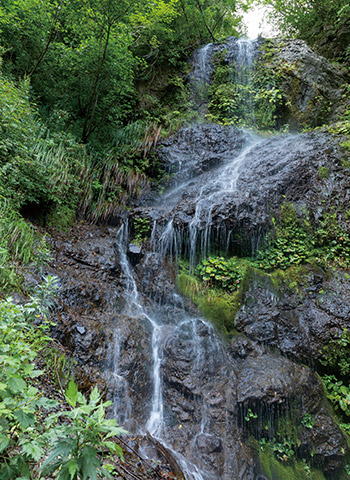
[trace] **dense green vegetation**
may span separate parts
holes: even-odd
[[[57,2],[32,0],[34,1],[6,1],[1,8],[0,23],[1,41],[4,51],[4,72],[15,79],[30,78],[33,99],[37,102],[41,113],[50,127],[56,130],[68,130],[79,140],[104,149],[108,145],[115,154],[116,133],[125,125],[142,118],[149,119],[153,112],[143,110],[141,104],[143,100],[138,93],[138,82],[150,79],[163,66],[181,68],[192,48],[210,38],[219,38],[223,35],[234,32],[239,22],[234,1],[205,2],[189,0],[164,2],[160,0],[151,3],[141,0],[116,2],[108,0],[87,0],[83,2]]]
[[[302,211],[297,213],[292,204],[284,203],[281,208],[280,214],[273,219],[274,229],[268,236],[265,243],[252,258],[229,257],[213,254],[206,259],[202,259],[194,269],[190,270],[188,264],[181,261],[177,284],[181,292],[191,298],[203,315],[211,321],[227,341],[237,335],[235,319],[237,312],[242,305],[249,305],[249,299],[254,287],[268,288],[277,298],[285,294],[294,295],[302,302],[307,295],[307,290],[310,286],[310,272],[331,276],[337,269],[341,269],[346,278],[350,278],[347,272],[350,267],[350,245],[349,236],[340,219],[345,217],[344,212],[335,212],[329,201],[317,226],[312,222],[310,212]],[[304,429],[313,430],[315,419],[307,412],[300,420],[298,413],[283,413],[263,412],[264,408],[259,405],[259,416],[252,407],[244,411],[244,421],[243,426],[252,442],[252,446],[258,453],[263,472],[271,479],[288,478],[324,478],[322,472],[312,469],[312,459],[301,448]],[[350,433],[350,387],[349,383],[350,361],[350,332],[346,329],[340,334],[336,332],[319,353],[319,357],[314,366],[323,382],[326,396],[333,406],[335,418],[345,434]],[[319,290],[318,294],[321,296],[326,292]],[[274,417],[274,424],[268,423]]]
[[[212,84],[209,89],[210,97],[208,118],[212,121],[226,125],[230,124],[251,127],[261,130],[274,130],[282,127],[281,116],[287,100],[284,96],[281,86],[283,75],[283,65],[273,66],[268,63],[274,54],[274,50],[267,40],[261,48],[261,53],[250,72],[248,67],[244,67],[242,71],[238,71],[235,64],[227,64],[225,50],[214,56],[213,61],[214,72]]]
[[[175,129],[184,121],[188,107],[188,94],[184,80],[187,73],[187,59],[195,47],[204,42],[237,33],[240,21],[234,0],[129,1],[93,0],[76,1],[54,0],[5,0],[0,7],[0,278],[1,373],[0,378],[0,477],[5,480],[55,477],[62,480],[92,479],[118,476],[116,462],[123,452],[112,438],[124,432],[114,421],[105,419],[108,402],[104,402],[95,388],[87,401],[71,380],[65,394],[65,405],[44,395],[40,383],[41,377],[50,378],[52,371],[48,332],[49,299],[56,287],[56,279],[50,278],[34,291],[28,291],[23,279],[27,270],[39,274],[52,255],[42,225],[62,229],[73,224],[77,214],[93,221],[106,220],[157,180],[161,172],[149,152],[161,136]],[[141,242],[149,233],[149,225],[141,218],[135,222],[135,240]],[[15,290],[26,294],[26,301],[21,305],[5,295]],[[159,92],[152,90],[155,77],[162,79]],[[38,358],[45,371],[37,369]],[[57,387],[51,386],[50,397]],[[35,227],[27,219],[35,219]]]
[[[348,63],[350,59],[349,37],[350,33],[350,8],[348,0],[336,0],[332,1],[324,0],[296,0],[292,1],[288,0],[259,0],[256,3],[264,4],[273,7],[270,15],[270,19],[282,32],[290,37],[295,36],[304,40],[311,46],[316,48],[323,54],[333,59]]]

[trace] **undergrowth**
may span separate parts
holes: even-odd
[[[39,378],[44,372],[37,369],[35,362],[36,356],[49,342],[48,331],[49,326],[48,315],[52,296],[57,290],[58,282],[56,277],[48,277],[24,305],[17,304],[10,298],[0,301],[0,472],[1,480],[44,478],[54,476],[60,480],[71,480],[81,478],[111,477],[109,471],[113,471],[116,458],[123,456],[122,450],[112,439],[126,431],[119,427],[114,419],[106,420],[106,409],[112,402],[103,402],[97,388],[93,388],[88,401],[80,392],[72,379],[65,394],[67,405],[66,409],[55,400],[45,397],[39,387],[40,383]]]

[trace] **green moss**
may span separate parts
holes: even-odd
[[[177,278],[176,284],[180,292],[185,296],[190,298],[196,305],[204,317],[208,319],[218,330],[225,337],[230,338],[235,334],[234,321],[235,316],[241,304],[245,284],[244,280],[239,290],[233,293],[227,293],[221,290],[211,289],[207,288],[198,280],[193,276],[186,273],[181,273]]]
[[[203,296],[198,298],[197,304],[200,311],[204,317],[211,321],[222,334],[226,336],[227,334],[230,338],[234,333],[234,319],[236,311],[235,310],[234,305],[230,304],[226,299],[218,296]],[[233,297],[236,295],[238,294],[234,294]]]
[[[310,263],[305,265],[294,265],[285,270],[277,270],[268,275],[275,290],[279,292],[283,292],[287,290],[296,292],[303,295],[303,289],[313,284],[314,274],[325,278],[326,274],[319,266]]]
[[[276,459],[271,449],[267,446],[261,447],[259,446],[258,450],[260,465],[263,474],[267,476],[271,480],[325,480],[323,473],[319,470],[310,467],[306,462],[300,461],[285,462],[283,463]]]
[[[350,150],[350,140],[347,140],[341,143],[340,144],[342,147],[348,150]]]
[[[67,205],[57,205],[54,209],[49,212],[46,219],[47,225],[49,227],[53,227],[59,230],[65,231],[75,223],[76,215],[75,208],[70,207]]]
[[[330,172],[329,168],[325,167],[320,167],[318,171],[318,176],[319,174],[320,179],[328,179],[330,176]]]

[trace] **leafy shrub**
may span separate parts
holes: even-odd
[[[62,480],[95,479],[99,476],[110,477],[107,470],[103,468],[102,461],[110,455],[122,456],[121,448],[109,439],[126,431],[118,427],[115,420],[105,419],[106,409],[112,402],[103,402],[97,388],[92,391],[89,401],[79,392],[73,380],[69,384],[66,396],[70,409],[47,415],[47,412],[58,407],[57,402],[42,395],[37,385],[37,378],[44,372],[37,370],[34,361],[36,356],[49,340],[47,333],[48,326],[47,317],[52,295],[58,288],[57,278],[49,276],[25,305],[16,305],[11,298],[0,302],[0,479],[7,480],[18,478],[29,480],[37,469],[37,465],[44,461],[40,470],[41,475],[51,475],[56,472],[55,478]]]
[[[196,273],[209,288],[221,288],[233,292],[239,288],[242,277],[242,268],[235,258],[235,257],[226,260],[222,257],[210,257],[207,259],[202,261],[196,268]]]
[[[271,449],[278,460],[284,462],[294,457],[295,453],[296,445],[291,441],[285,438],[279,441],[274,438],[271,440],[267,440],[264,438],[262,438],[259,443],[262,448],[267,447]]]
[[[319,225],[317,229],[311,227],[309,221],[304,218],[298,218],[292,204],[285,203],[281,208],[281,212],[278,221],[274,219],[275,229],[274,235],[265,249],[259,250],[253,263],[257,268],[261,268],[268,271],[279,268],[284,270],[292,265],[299,265],[312,258],[316,259],[323,264],[331,262],[342,267],[346,267],[350,265],[350,239],[349,234],[339,225],[335,212],[324,212],[323,218],[319,220]]]
[[[350,333],[348,329],[344,329],[340,338],[330,340],[326,346],[321,351],[322,355],[321,364],[336,372],[345,377],[350,374]]]
[[[322,379],[327,391],[327,397],[331,402],[335,410],[338,411],[348,417],[350,416],[350,388],[344,384],[342,380],[337,380],[334,375],[323,375]]]
[[[45,441],[44,430],[41,420],[42,411],[56,405],[50,400],[42,396],[34,384],[36,377],[40,376],[42,372],[37,370],[34,363],[36,353],[48,342],[46,317],[50,294],[56,289],[57,283],[53,277],[48,277],[46,281],[26,305],[16,305],[11,298],[0,302],[0,447],[0,477],[5,480],[21,477],[29,478],[31,465],[39,460],[42,455]],[[42,327],[34,327],[40,318]]]
[[[52,446],[47,458],[41,468],[42,475],[51,475],[57,472],[57,480],[77,480],[78,478],[95,479],[99,476],[111,478],[108,472],[103,466],[100,459],[109,458],[109,453],[123,458],[123,451],[117,444],[107,439],[127,432],[123,428],[118,427],[115,419],[105,419],[106,409],[113,402],[102,402],[100,394],[96,386],[92,391],[88,402],[84,396],[79,392],[76,384],[71,379],[65,397],[71,409],[50,415],[45,423],[50,432]],[[65,423],[59,425],[58,420],[63,418]]]
[[[240,72],[236,65],[232,66],[227,65],[225,57],[225,50],[218,55],[214,55],[213,60],[215,71],[212,85],[210,89],[211,96],[209,106],[210,118],[219,123],[252,126],[260,129],[267,130],[278,127],[285,100],[280,86],[282,79],[282,72],[269,65],[268,61],[272,51],[267,41],[264,45],[264,51],[262,57],[257,58],[250,72],[247,67]]]
[[[313,247],[313,240],[311,235],[306,229],[306,225],[301,225],[291,204],[286,204],[282,205],[279,223],[274,220],[275,226],[275,237],[267,248],[259,251],[254,263],[257,268],[261,268],[267,270],[271,270],[277,268],[285,269],[292,265],[298,265],[304,262],[308,258]]]
[[[140,243],[148,237],[150,232],[150,221],[148,218],[140,217],[136,217],[134,220],[134,240],[136,243]]]
[[[20,264],[27,264],[35,260],[37,264],[41,264],[46,260],[41,256],[44,246],[44,238],[40,241],[38,236],[36,236],[32,227],[23,220],[18,213],[11,208],[9,202],[0,200],[0,292],[5,292],[18,287],[19,283],[18,268]]]

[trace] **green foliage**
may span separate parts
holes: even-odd
[[[20,282],[21,267],[30,263],[35,263],[39,269],[50,260],[51,256],[45,237],[35,233],[33,227],[24,221],[20,215],[10,207],[10,201],[0,200],[0,292],[4,292],[19,288]]]
[[[331,57],[338,56],[342,59],[345,60],[348,53],[341,40],[341,36],[337,34],[346,27],[346,23],[349,17],[349,6],[347,0],[335,0],[331,2],[324,0],[311,1],[297,0],[291,2],[287,0],[263,0],[262,3],[273,7],[270,14],[270,20],[282,30],[282,32],[290,36],[294,36],[304,39],[309,45],[321,48],[324,53]],[[330,40],[327,42],[323,41],[326,36]]]
[[[317,246],[322,249],[321,253],[324,257],[325,261],[334,263],[344,268],[348,268],[350,264],[350,238],[349,233],[340,226],[338,220],[338,214],[333,210],[324,212],[323,216],[315,233],[315,241]]]
[[[273,452],[276,458],[281,461],[284,462],[292,458],[295,454],[295,450],[296,446],[290,440],[284,439],[282,441],[278,441],[274,438],[271,440],[266,440],[264,437],[260,442],[261,447],[268,446]]]
[[[246,280],[250,274],[249,261],[235,257],[228,259],[212,256],[198,264],[193,275],[189,274],[189,269],[188,264],[182,263],[182,270],[176,280],[177,285],[181,293],[190,298],[198,307],[203,316],[212,322],[223,336],[230,338],[236,333],[234,323],[234,317],[239,308],[248,283]]]
[[[342,415],[349,417],[350,415],[350,388],[344,384],[342,380],[337,380],[334,375],[323,375],[322,379],[327,391],[327,397],[331,402],[335,410]]]
[[[63,411],[50,415],[45,422],[47,428],[51,429],[51,448],[45,461],[40,469],[43,475],[53,475],[56,471],[58,480],[76,480],[80,478],[95,479],[99,476],[111,478],[107,470],[103,468],[102,460],[113,454],[123,458],[123,453],[120,447],[108,439],[127,432],[123,428],[118,427],[115,419],[105,419],[106,409],[113,402],[102,402],[100,394],[96,386],[91,392],[89,401],[79,392],[76,384],[71,380],[66,391],[66,401],[71,406],[70,410]],[[58,419],[64,419],[65,423],[59,426]]]
[[[302,419],[301,422],[306,428],[311,429],[315,426],[314,425],[315,421],[311,415],[312,414],[306,413]]]
[[[73,375],[73,368],[78,362],[72,357],[67,355],[67,353],[58,345],[51,341],[42,351],[42,355],[45,359],[46,365],[46,369],[53,373],[53,379],[57,387],[61,387],[65,388],[68,384]]]
[[[67,205],[56,205],[58,206],[50,210],[47,216],[46,221],[47,226],[56,228],[61,231],[64,231],[68,229],[68,227],[73,225],[75,221],[76,215],[75,209],[70,207]]]
[[[256,258],[253,263],[256,267],[270,271],[277,268],[285,269],[293,265],[299,265],[307,262],[308,258],[321,264],[334,263],[345,268],[350,265],[350,239],[349,235],[339,224],[337,220],[337,214],[333,211],[325,211],[322,218],[319,221],[318,229],[313,228],[310,223],[306,218],[298,217],[292,205],[287,203],[282,206],[279,220],[274,220],[275,228],[275,232],[267,248],[260,250],[257,254]]]
[[[214,257],[212,256],[207,259],[202,260],[196,267],[196,273],[208,288],[217,288],[226,290],[232,292],[239,288],[243,273],[243,269],[242,265],[235,257],[225,260],[224,257]]]
[[[147,190],[149,184],[147,176],[144,174],[119,164],[115,158],[111,156],[105,159],[103,163],[99,162],[97,164],[93,163],[85,170],[82,178],[83,192],[80,201],[80,212],[92,221],[103,221],[107,220],[114,214],[126,206],[129,201],[138,197],[142,191]]]
[[[38,387],[38,379],[44,372],[37,370],[34,362],[37,355],[47,344],[49,340],[47,333],[48,325],[47,316],[52,296],[59,285],[56,277],[48,277],[24,306],[16,304],[10,299],[0,301],[0,478],[6,480],[17,478],[30,479],[38,464],[42,464],[41,475],[51,475],[57,471],[55,478],[63,480],[78,480],[78,478],[97,479],[97,475],[111,478],[102,465],[103,461],[111,456],[122,456],[122,450],[110,439],[125,432],[122,428],[118,427],[115,420],[109,420],[105,418],[107,408],[111,402],[103,402],[96,387],[91,393],[89,401],[79,392],[75,383],[70,381],[66,394],[66,400],[71,408],[47,415],[52,409],[57,410],[57,402],[43,396]]]
[[[322,472],[311,467],[305,459],[301,461],[296,460],[293,456],[289,456],[294,447],[284,443],[279,444],[274,441],[270,442],[266,441],[266,444],[260,444],[257,448],[262,472],[266,475],[269,480],[306,480],[326,480]],[[278,460],[277,455],[282,458]],[[276,455],[274,449],[276,447]]]
[[[285,269],[293,265],[298,265],[304,262],[310,256],[310,252],[313,247],[314,243],[311,233],[307,224],[302,225],[298,218],[292,205],[287,203],[282,206],[279,222],[274,221],[275,225],[275,237],[267,249],[259,251],[254,263],[256,267],[261,268],[266,270],[270,270],[278,268]]]
[[[46,317],[50,301],[50,297],[57,287],[57,280],[53,277],[48,277],[45,282],[30,299],[25,305],[16,305],[11,298],[0,302],[0,401],[0,475],[3,480],[20,477],[29,478],[31,465],[38,461],[44,453],[45,435],[41,421],[43,410],[53,407],[56,403],[42,396],[39,390],[34,385],[35,379],[43,373],[37,370],[33,362],[37,352],[48,342]],[[41,324],[40,328],[34,326],[40,318]]]
[[[350,373],[350,333],[347,328],[342,333],[340,338],[330,340],[326,346],[321,350],[322,359],[320,360],[321,364],[328,367],[328,369],[332,370],[344,377],[348,376]]]
[[[248,422],[252,419],[257,419],[258,417],[259,416],[255,413],[249,408],[244,418],[246,422]]]
[[[235,334],[234,325],[234,316],[239,307],[239,292],[229,295],[222,291],[221,292],[208,290],[208,288],[203,286],[195,277],[183,272],[179,274],[176,280],[177,287],[182,294],[190,298],[198,307],[203,316],[212,322],[221,334],[229,338]]]
[[[325,167],[320,167],[318,173],[318,174],[321,179],[328,179],[330,176],[330,172],[329,168]]]
[[[22,0],[9,0],[2,4],[0,12],[0,41],[6,50],[5,63],[6,71],[18,78],[30,77],[32,87],[41,109],[50,122],[50,127],[56,130],[68,130],[84,142],[90,142],[98,146],[112,143],[114,132],[139,116],[136,110],[138,99],[134,81],[136,75],[144,81],[149,81],[163,64],[175,68],[182,67],[192,47],[204,41],[237,32],[240,17],[235,14],[236,6],[233,0],[206,1],[200,0],[157,0],[153,2],[124,0],[117,2],[97,0],[59,2],[33,0],[29,2]]]
[[[134,237],[133,241],[140,244],[141,243],[148,238],[148,237],[150,233],[150,221],[148,218],[140,217],[136,217],[134,220],[134,225],[133,223],[134,231]]]
[[[70,137],[61,135],[50,135],[48,131],[44,129],[38,119],[35,108],[31,106],[29,99],[29,82],[24,82],[18,87],[7,81],[0,73],[0,196],[10,199],[13,208],[17,209],[27,204],[48,204],[66,203],[75,204],[79,193],[80,179],[80,174],[86,164],[86,156],[83,148]]]
[[[253,127],[264,130],[275,129],[279,124],[281,110],[284,104],[284,98],[280,86],[283,76],[281,69],[273,68],[268,64],[271,53],[271,48],[266,41],[263,53],[257,60],[251,72],[247,72],[247,67],[242,71],[238,71],[237,66],[229,66],[225,61],[225,50],[213,58],[215,70],[213,81],[210,90],[209,117],[214,121],[225,124],[233,124]]]

